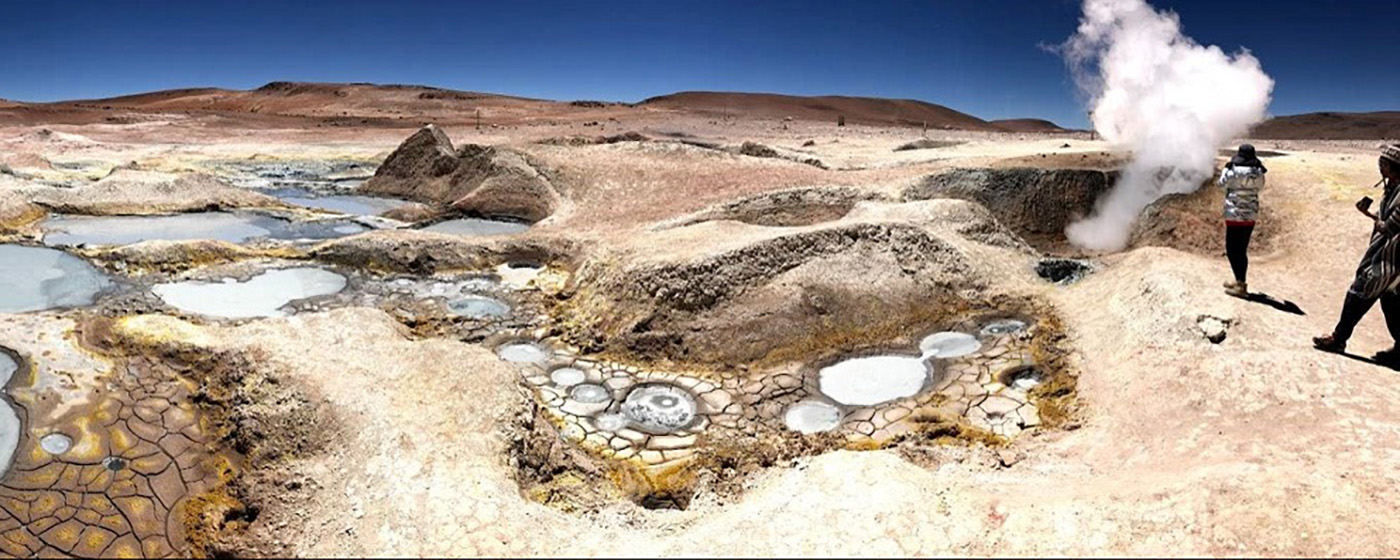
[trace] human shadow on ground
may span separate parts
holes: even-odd
[[[1261,292],[1252,292],[1242,296],[1234,296],[1244,300],[1269,306],[1281,311],[1297,315],[1307,315],[1297,304],[1290,301],[1279,299]]]
[[[1380,362],[1371,358],[1347,352],[1336,352],[1338,355],[1357,361],[1384,368],[1394,371],[1400,371],[1400,364]]]

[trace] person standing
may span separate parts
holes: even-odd
[[[1248,296],[1246,276],[1248,265],[1248,248],[1259,210],[1259,196],[1265,182],[1264,175],[1268,170],[1257,157],[1253,145],[1243,144],[1227,164],[1218,181],[1225,189],[1224,209],[1226,253],[1235,279],[1224,284],[1227,294],[1238,297]]]
[[[1356,272],[1354,280],[1345,297],[1338,323],[1331,334],[1313,338],[1315,348],[1330,352],[1343,352],[1356,326],[1378,299],[1392,339],[1400,342],[1400,296],[1395,292],[1400,283],[1400,195],[1400,144],[1383,146],[1378,163],[1384,185],[1384,195],[1376,213],[1370,211],[1371,200],[1368,196],[1357,203],[1357,209],[1373,220],[1371,240]],[[1374,359],[1388,365],[1395,365],[1400,355],[1396,347],[1375,354]]]

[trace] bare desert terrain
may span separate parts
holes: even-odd
[[[497,556],[1394,555],[1400,500],[1400,387],[1393,372],[1361,357],[1390,346],[1379,312],[1362,322],[1348,356],[1315,352],[1308,339],[1331,329],[1371,226],[1351,205],[1362,196],[1378,197],[1374,138],[1265,123],[1254,141],[1270,168],[1253,247],[1249,299],[1227,297],[1219,187],[1160,199],[1139,217],[1128,250],[1092,255],[1067,243],[1063,228],[1091,211],[1130,155],[1085,133],[1030,119],[991,122],[919,101],[684,93],[638,103],[556,102],[419,87],[278,82],[250,92],[196,89],[54,104],[0,103],[0,373],[12,418],[0,413],[0,553],[16,556]]]

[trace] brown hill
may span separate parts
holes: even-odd
[[[1007,119],[990,121],[990,124],[1000,129],[1008,132],[1031,133],[1050,133],[1069,132],[1069,130],[1061,127],[1050,121],[1042,119],[1024,118],[1022,119]]]
[[[1372,140],[1400,138],[1400,111],[1360,113],[1323,112],[1277,117],[1267,120],[1254,128],[1250,137],[1265,139],[1313,139],[1336,140]]]
[[[921,127],[957,130],[1027,132],[1061,132],[1065,130],[1046,120],[1024,119],[989,122],[943,106],[916,100],[839,96],[806,97],[776,94],[717,92],[683,92],[651,98],[635,105],[595,101],[562,102],[413,85],[385,85],[362,83],[273,82],[252,90],[235,90],[208,87],[184,88],[106,98],[44,103],[0,103],[7,111],[0,120],[42,123],[122,122],[141,119],[129,115],[143,113],[214,114],[231,123],[251,124],[264,121],[280,126],[305,126],[304,119],[341,126],[418,126],[426,121],[443,125],[470,123],[479,112],[487,123],[510,123],[547,118],[598,120],[624,113],[657,109],[697,114],[717,114],[750,118],[788,118],[835,123],[841,116],[850,124]]]
[[[193,88],[161,91],[102,99],[61,102],[50,105],[111,108],[148,111],[202,111],[258,113],[284,116],[386,118],[409,116],[417,118],[462,118],[472,116],[476,110],[528,110],[541,104],[564,105],[553,102],[492,94],[462,91],[423,86],[290,82],[273,82],[256,89],[244,91],[215,88]]]
[[[682,92],[647,99],[638,104],[647,107],[751,117],[786,118],[835,122],[842,116],[851,124],[917,126],[946,129],[998,131],[997,127],[979,118],[938,105],[916,100],[837,96],[822,96],[810,97],[763,93],[709,92]]]

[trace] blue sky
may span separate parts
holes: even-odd
[[[408,83],[563,100],[592,99],[631,101],[682,90],[762,91],[805,95],[835,94],[924,99],[984,118],[1041,117],[1069,126],[1085,126],[1084,110],[1062,62],[1039,45],[1063,42],[1075,30],[1080,4],[1074,0],[880,0],[837,2],[814,0],[548,2],[525,0],[497,1],[302,2],[292,1],[126,1],[86,2],[0,0],[0,98],[37,101],[102,97],[176,87],[209,86],[248,89],[276,80]],[[1247,46],[1277,82],[1271,114],[1332,111],[1400,110],[1400,1],[1270,2],[1158,0],[1153,4],[1179,12],[1188,36],[1232,51]]]

